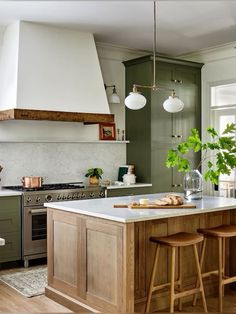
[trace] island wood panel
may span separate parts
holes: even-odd
[[[139,223],[135,223],[134,230],[135,243],[134,254],[135,265],[134,274],[135,285],[134,289],[134,293],[135,299],[141,298],[145,296],[146,294],[146,271],[145,267],[146,263],[146,249],[145,242],[146,244],[145,226],[145,222],[141,222]]]
[[[133,312],[134,306],[134,224],[123,224],[105,221],[105,220],[52,209],[48,209],[48,286],[46,289],[46,295],[57,301],[60,299],[62,304],[66,305],[73,310],[81,311],[81,306],[92,311],[101,311],[101,309],[112,312],[116,311],[121,312]]]
[[[230,239],[230,274],[231,276],[235,276],[236,274],[236,241],[236,237],[234,237]],[[232,209],[230,218],[231,224],[232,224],[236,225],[236,211],[233,211]],[[231,286],[235,291],[236,289],[236,283],[232,283]]]
[[[54,211],[49,209],[48,214],[50,218],[48,221],[48,245],[49,249],[48,260],[48,284],[54,288],[73,296],[77,296],[81,290],[81,282],[78,277],[80,273],[79,270],[80,265],[78,262],[78,258],[80,251],[80,225],[78,222],[79,218],[72,214],[68,213],[65,216],[64,212]]]
[[[122,311],[122,266],[122,242],[123,238],[122,231],[122,227],[103,223],[98,221],[94,221],[91,219],[85,219],[82,228],[82,232],[86,237],[83,248],[83,253],[81,258],[86,259],[83,263],[86,267],[86,279],[85,277],[86,287],[85,296],[86,300],[94,304],[111,311],[117,310]]]

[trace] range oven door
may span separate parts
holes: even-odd
[[[47,251],[47,209],[44,207],[39,207],[33,206],[35,207],[24,207],[24,214],[23,221],[24,219],[23,230],[23,257],[46,253]]]

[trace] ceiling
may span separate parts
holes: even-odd
[[[16,20],[23,20],[76,28],[80,30],[94,33],[96,41],[142,50],[152,50],[153,34],[153,1],[142,1],[55,1],[11,1],[0,1],[0,26],[4,26]],[[158,52],[172,55],[177,55],[201,49],[224,44],[236,41],[236,1],[229,1],[225,0],[219,1],[175,0],[177,1],[159,0],[157,4],[157,48]]]

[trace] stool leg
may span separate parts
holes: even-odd
[[[201,270],[200,266],[199,261],[198,253],[196,244],[193,245],[194,251],[195,260],[196,264],[197,272],[199,282],[200,292],[201,290],[202,300],[203,304],[204,312],[207,312],[207,306],[205,296],[203,284],[202,279]]]
[[[218,255],[219,271],[219,288],[218,286],[219,292],[218,300],[219,302],[218,307],[218,311],[221,312],[222,312],[223,306],[222,302],[223,300],[223,280],[222,275],[223,277],[222,270],[223,263],[222,256],[222,243],[223,241],[221,237],[219,237],[218,240],[218,245],[219,253],[218,251],[219,257]]]
[[[150,308],[151,297],[152,295],[153,289],[155,278],[156,271],[157,267],[157,264],[159,256],[160,249],[160,245],[158,244],[156,248],[156,252],[155,254],[153,266],[152,271],[150,283],[148,294],[146,305],[145,312],[149,312]]]
[[[171,247],[171,279],[170,296],[170,313],[173,313],[174,311],[174,300],[175,302],[174,294],[175,278],[175,257],[176,249],[175,247]]]
[[[181,292],[182,290],[182,249],[183,248],[179,247],[178,252],[178,273],[179,279],[178,277],[179,284],[179,288]],[[182,298],[179,298],[179,311],[182,311]]]
[[[200,266],[201,271],[202,271],[203,263],[205,255],[206,244],[207,242],[207,238],[205,237],[203,241],[202,249],[201,251]],[[198,295],[199,294],[195,294],[193,300],[193,306],[196,306]],[[197,277],[196,286],[197,288],[199,284],[199,281]]]
[[[222,256],[223,254],[222,259],[222,275],[224,278],[225,272],[225,245],[226,239],[224,238],[222,238]],[[222,291],[223,289],[222,294],[224,297],[225,286],[223,283]]]

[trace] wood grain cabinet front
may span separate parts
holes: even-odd
[[[16,261],[21,259],[21,196],[5,196],[0,198],[0,237],[5,239],[5,246],[0,246],[0,262]]]
[[[125,246],[123,240],[127,236],[124,236],[124,228],[118,224],[107,224],[98,219],[82,217],[72,213],[67,213],[48,209],[48,286],[53,288],[82,302],[84,306],[89,305],[97,309],[104,309],[111,312],[116,311],[122,312],[127,310],[123,303],[124,283],[125,279],[123,273],[125,268],[124,253]]]

